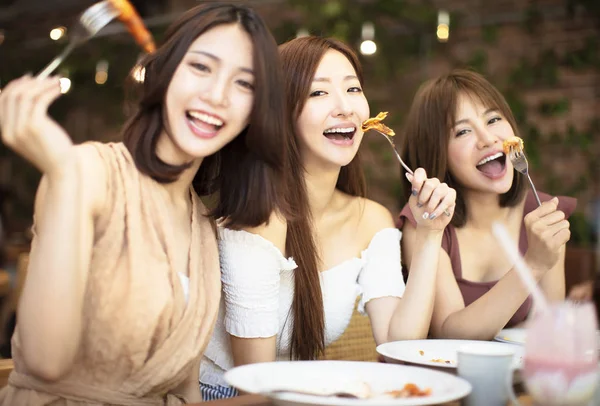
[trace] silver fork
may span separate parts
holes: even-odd
[[[529,174],[528,169],[528,162],[525,155],[523,151],[519,149],[515,149],[514,147],[510,147],[509,153],[509,157],[515,169],[519,172],[526,176],[529,182],[538,206],[542,206],[537,192],[533,182]]]
[[[394,143],[388,135],[382,132],[375,129],[371,129],[373,130],[386,138],[390,144],[397,158],[402,166],[409,174],[413,175],[413,171],[410,168],[402,159],[400,155],[396,149]]]
[[[93,36],[115,18],[120,15],[120,11],[113,6],[109,0],[105,0],[94,4],[86,9],[81,15],[69,35],[69,42],[65,49],[46,66],[36,77],[43,79],[47,77],[59,66],[75,47],[81,44]]]
[[[366,397],[361,397],[356,394],[348,392],[342,391],[325,393],[317,392],[313,392],[306,390],[282,389],[273,390],[261,392],[261,395],[265,396],[281,394],[294,394],[315,396],[322,397],[334,397],[352,399],[363,399]]]
[[[373,130],[386,138],[395,154],[398,160],[407,173],[411,174],[409,175],[414,175],[413,172],[410,168],[402,159],[396,148],[394,143],[390,137],[386,134],[378,130],[374,129],[371,130]],[[447,216],[450,217],[452,213],[448,210],[450,209],[445,209],[443,213]]]

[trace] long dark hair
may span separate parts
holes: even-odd
[[[518,128],[510,107],[500,92],[480,74],[468,70],[458,69],[422,84],[418,91],[411,106],[406,122],[404,134],[402,138],[401,151],[404,160],[413,168],[422,167],[427,171],[428,176],[436,177],[457,190],[456,205],[451,224],[456,227],[464,227],[467,217],[467,209],[461,185],[454,179],[448,167],[448,148],[451,129],[455,126],[458,100],[461,95],[467,95],[481,102],[485,107],[498,110],[511,126],[515,135],[519,136]],[[526,191],[524,176],[514,169],[514,179],[510,190],[500,196],[500,206],[505,207],[515,206],[521,201]],[[411,187],[403,175],[405,198],[408,202]]]
[[[164,107],[166,92],[176,70],[193,41],[207,31],[219,25],[238,24],[248,33],[253,44],[253,69],[255,77],[254,101],[248,125],[235,139],[213,155],[205,158],[193,181],[194,188],[200,196],[216,195],[215,204],[211,211],[212,218],[225,218],[225,226],[248,227],[257,226],[267,221],[274,209],[288,215],[289,209],[285,201],[286,194],[282,192],[283,182],[281,178],[286,160],[285,138],[290,129],[285,117],[283,84],[276,42],[260,16],[250,8],[240,5],[213,3],[190,9],[168,28],[164,44],[153,53],[146,56],[139,64],[145,69],[145,80],[135,89],[139,96],[135,112],[125,125],[123,132],[124,142],[131,153],[139,170],[159,182],[167,183],[175,181],[190,164],[171,165],[161,160],[156,153],[157,141],[165,126]]]
[[[293,257],[298,265],[294,273],[293,326],[290,358],[295,359],[314,359],[323,353],[325,346],[323,301],[320,280],[318,251],[313,237],[312,220],[304,180],[304,170],[299,152],[299,136],[295,131],[291,140],[289,160],[290,171],[295,187],[291,198],[297,218],[288,222],[286,245],[286,254]],[[311,36],[294,39],[279,46],[285,82],[288,112],[292,122],[296,123],[308,99],[311,85],[320,61],[328,50],[334,50],[343,54],[353,66],[362,86],[363,73],[358,59],[353,51],[346,45],[338,40]],[[336,188],[350,195],[365,197],[366,193],[366,186],[358,152],[354,159],[346,166],[341,168]]]

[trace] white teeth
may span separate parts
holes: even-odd
[[[483,159],[479,162],[478,162],[476,166],[479,166],[496,159],[502,157],[504,154],[500,152]]]
[[[212,116],[206,114],[193,111],[189,111],[188,114],[192,117],[196,119],[212,125],[219,126],[219,127],[223,125],[223,121],[220,120]]]
[[[351,133],[355,131],[357,129],[354,127],[351,127],[347,128],[331,128],[324,131],[324,133]]]

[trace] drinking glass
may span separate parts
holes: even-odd
[[[595,308],[591,303],[577,304],[568,302],[550,305],[549,311],[539,311],[528,323],[524,357],[523,376],[526,387],[536,405],[553,406],[587,406],[593,397],[598,381],[598,326]]]

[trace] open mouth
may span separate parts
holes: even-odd
[[[190,111],[186,111],[186,116],[194,128],[202,132],[211,133],[216,133],[223,127],[225,123],[220,119],[216,117],[202,112],[194,111],[188,110]]]
[[[478,162],[476,166],[479,171],[488,176],[494,177],[502,174],[505,169],[506,165],[506,155],[501,152],[497,153],[487,157]]]
[[[331,140],[336,141],[348,141],[352,140],[356,132],[356,127],[339,127],[327,129],[323,132],[324,136]]]

